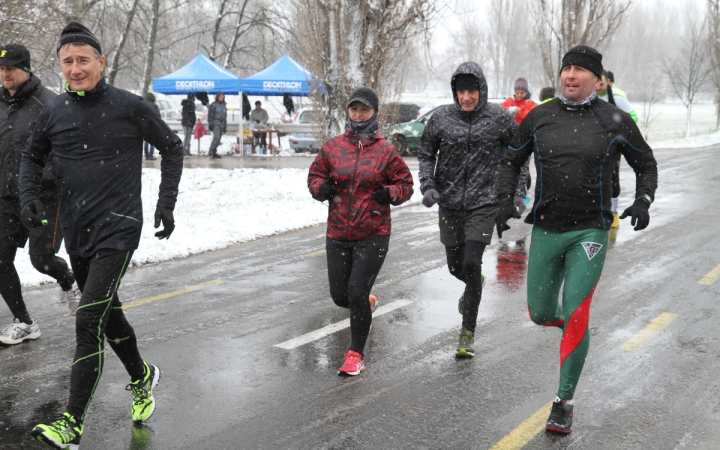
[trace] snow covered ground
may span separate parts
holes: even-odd
[[[309,196],[306,185],[307,170],[297,169],[229,169],[192,168],[184,170],[180,187],[179,199],[175,215],[177,227],[169,241],[159,241],[154,237],[153,218],[161,172],[156,169],[143,169],[143,199],[145,220],[140,246],[133,256],[133,264],[142,264],[184,257],[191,254],[223,248],[232,244],[321,223],[326,220],[327,205],[314,200]],[[656,104],[657,115],[650,132],[652,146],[656,148],[694,148],[720,143],[720,132],[708,132],[714,129],[715,121],[714,106],[708,103],[694,106],[693,121],[694,136],[684,140],[685,110],[681,104]],[[16,265],[23,285],[36,285],[55,281],[33,270],[26,249],[20,249],[16,259]],[[220,152],[225,153],[235,145],[235,136],[225,136]],[[200,150],[207,153],[211,138],[207,136],[200,140]],[[417,189],[408,205],[420,203],[421,196]],[[192,153],[197,153],[197,141],[193,140]],[[63,249],[59,256],[68,259]],[[417,186],[417,172],[413,174]]]
[[[133,254],[132,265],[163,261],[226,247],[232,244],[325,222],[327,217],[327,204],[312,199],[307,190],[307,169],[237,169],[229,170],[202,168],[184,169],[180,185],[179,198],[174,214],[176,227],[170,239],[161,241],[154,237],[153,219],[160,181],[160,170],[147,168],[143,169],[142,190],[144,222],[139,249]],[[55,281],[49,277],[39,273],[31,266],[26,249],[19,249],[15,263],[23,285],[36,285]],[[418,204],[422,197],[417,190],[407,204]],[[58,255],[68,260],[64,249]]]

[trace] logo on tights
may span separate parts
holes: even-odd
[[[584,249],[585,250],[589,260],[592,260],[595,255],[602,249],[603,245],[598,243],[588,242],[584,242],[582,243],[581,243]]]

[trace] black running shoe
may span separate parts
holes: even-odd
[[[567,434],[571,432],[573,413],[573,405],[568,403],[565,399],[552,404],[551,412],[546,425],[546,431]]]

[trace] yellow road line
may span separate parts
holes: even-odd
[[[326,253],[326,251],[327,250],[323,249],[305,255],[305,257],[311,257],[320,255]]]
[[[199,290],[208,287],[217,285],[222,284],[227,282],[227,280],[215,280],[210,282],[195,286],[193,286],[183,289],[152,297],[140,300],[123,305],[123,309],[127,309],[139,306],[145,304],[187,293]]]
[[[526,445],[529,441],[545,428],[548,416],[553,402],[551,401],[535,413],[528,419],[495,444],[490,450],[513,450],[520,449]]]
[[[439,223],[439,219],[436,219],[431,221],[425,222],[424,221],[423,225],[432,225],[437,224]]]
[[[677,317],[677,314],[667,313],[663,313],[649,323],[646,327],[631,338],[621,347],[622,350],[631,351],[637,351],[656,336]]]
[[[699,284],[707,285],[711,285],[720,278],[720,264],[713,269],[699,281]]]

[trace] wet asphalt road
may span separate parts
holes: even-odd
[[[347,312],[334,306],[328,295],[324,249],[324,226],[311,227],[184,259],[130,269],[119,291],[130,322],[135,328],[144,358],[162,368],[162,378],[156,392],[157,410],[144,429],[131,426],[127,373],[108,347],[104,373],[86,420],[82,449],[461,449],[516,448],[539,449],[720,449],[720,334],[718,330],[720,281],[706,286],[697,282],[720,263],[718,234],[720,175],[717,169],[719,147],[702,149],[657,150],[661,181],[648,230],[636,234],[625,220],[616,236],[592,305],[590,353],[576,394],[575,423],[570,436],[548,435],[530,420],[537,412],[543,424],[557,388],[560,332],[530,323],[525,304],[525,264],[531,226],[516,222],[499,242],[496,238],[485,254],[483,270],[488,274],[476,335],[476,358],[456,361],[454,351],[461,320],[455,305],[463,287],[447,271],[437,229],[437,210],[416,206],[394,210],[390,253],[374,287],[382,306],[405,300],[408,304],[376,317],[366,350],[366,373],[346,380],[335,375],[350,340],[347,328],[289,350],[274,346],[348,318]],[[45,449],[28,435],[34,424],[53,419],[64,410],[74,345],[74,323],[61,303],[57,286],[26,290],[27,305],[44,333],[38,341],[0,348],[0,449]],[[634,351],[622,347],[658,317],[675,319]],[[634,180],[626,163],[621,174],[624,188],[621,205],[630,205]],[[0,317],[5,323],[10,319],[4,307]]]

